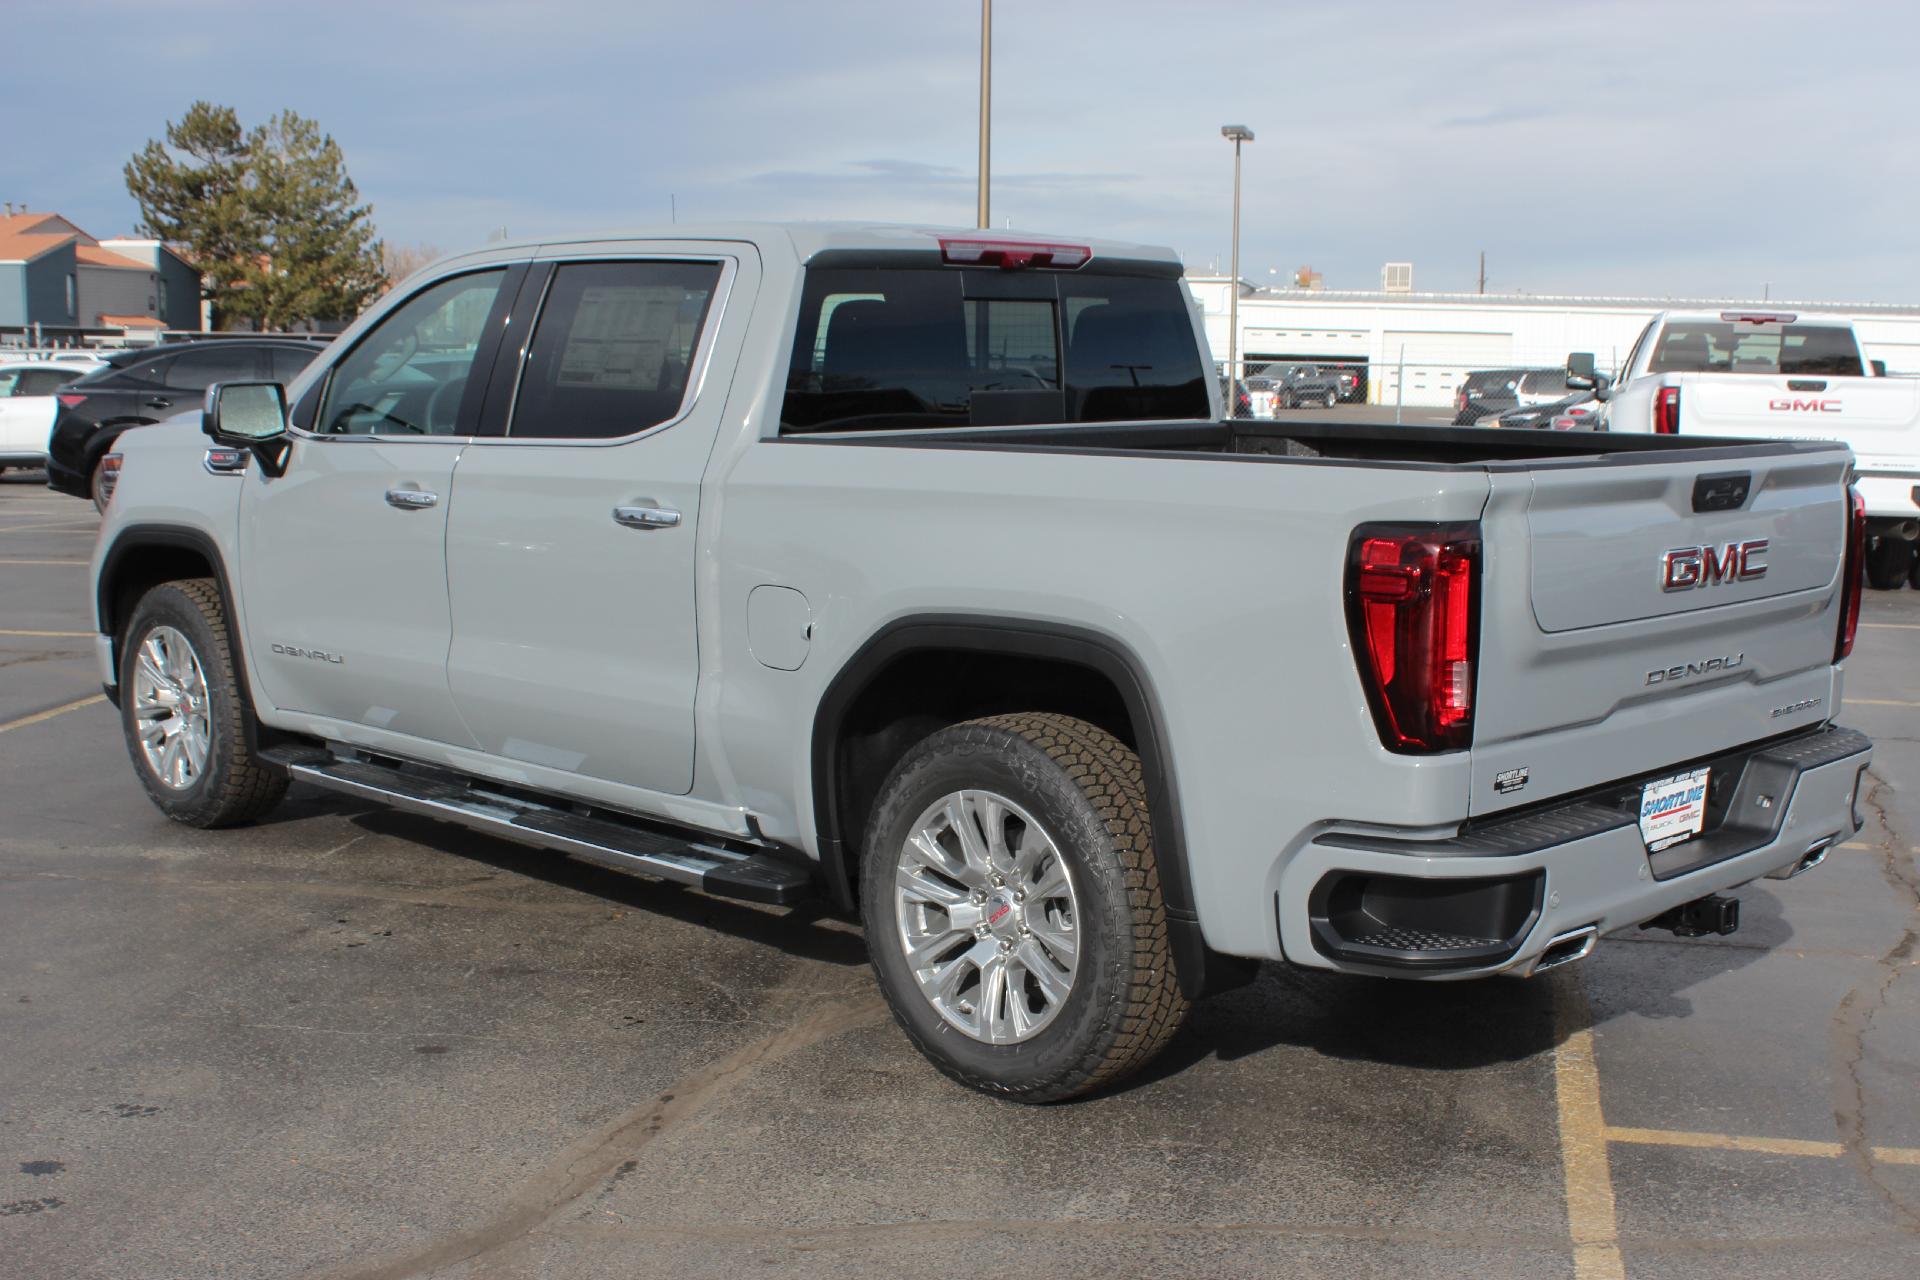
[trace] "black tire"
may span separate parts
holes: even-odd
[[[257,762],[247,745],[246,718],[250,713],[238,681],[219,586],[211,578],[166,582],[149,590],[136,606],[121,645],[119,683],[123,733],[135,771],[156,806],[173,821],[200,828],[224,827],[252,821],[276,807],[290,784],[286,772]],[[151,632],[165,625],[184,635],[205,678],[209,750],[204,770],[185,787],[175,788],[162,781],[146,758],[135,725],[135,676],[139,652]]]
[[[1916,555],[1909,577],[1909,583],[1915,590],[1920,590],[1920,555]]]
[[[1865,576],[1867,584],[1877,590],[1892,590],[1903,586],[1915,568],[1915,543],[1897,537],[1881,536],[1870,539],[1865,558]]]
[[[1325,394],[1323,402],[1323,407],[1330,410],[1335,407],[1337,399],[1337,393],[1330,391]]]
[[[1065,1100],[1118,1081],[1155,1057],[1181,1027],[1190,1008],[1176,978],[1139,757],[1113,736],[1083,721],[1053,713],[1016,713],[971,721],[939,730],[908,751],[882,787],[869,828],[862,868],[862,907],[873,967],[894,1015],[918,1049],[951,1079],[984,1093],[1029,1104]],[[1052,840],[1072,876],[1079,958],[1070,989],[1052,1020],[1023,1042],[989,1044],[948,1022],[920,990],[906,960],[893,892],[898,861],[914,821],[940,797],[964,788],[995,791],[1026,810]]]

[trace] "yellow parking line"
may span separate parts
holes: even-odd
[[[104,694],[96,694],[91,696],[11,721],[0,724],[0,734],[46,721],[68,712],[106,701]]]
[[[1920,624],[1888,624],[1860,623],[1859,626],[1863,628],[1880,629],[1911,629],[1920,630]]]
[[[83,638],[92,636],[98,633],[86,631],[33,630],[0,629],[0,636],[16,637],[63,638]]]
[[[89,561],[76,559],[0,559],[0,565],[87,565]]]
[[[1751,1136],[1607,1126],[1604,1134],[1608,1141],[1632,1144],[1757,1152],[1778,1155],[1837,1158],[1845,1154],[1845,1148],[1839,1142],[1756,1137]],[[1872,1158],[1878,1162],[1903,1165],[1920,1165],[1920,1148],[1876,1147],[1869,1149]]]
[[[1882,700],[1850,697],[1846,697],[1843,702],[1847,705],[1860,705],[1920,708],[1920,701]]]
[[[1618,1243],[1618,1227],[1589,1010],[1583,992],[1573,981],[1565,980],[1556,988],[1555,1011],[1559,1043],[1554,1060],[1565,1193],[1576,1280],[1624,1280],[1624,1266]]]

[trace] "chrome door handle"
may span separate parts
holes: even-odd
[[[389,489],[385,494],[385,500],[391,506],[405,510],[429,509],[438,503],[438,495],[432,492],[414,489]]]
[[[613,508],[612,516],[615,522],[627,527],[643,529],[676,528],[681,522],[682,517],[679,511],[652,505],[623,505]]]

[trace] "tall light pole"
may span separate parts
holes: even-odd
[[[991,30],[992,0],[982,0],[981,23],[981,55],[979,113],[979,147],[977,213],[977,226],[982,229],[990,228],[989,175]]]
[[[1241,166],[1241,144],[1255,140],[1253,132],[1244,125],[1226,125],[1221,128],[1222,135],[1234,143],[1234,182],[1232,236],[1232,275],[1229,285],[1228,411],[1231,416],[1238,362],[1238,310]]]

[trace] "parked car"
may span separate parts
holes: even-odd
[[[290,382],[324,347],[318,341],[289,337],[251,337],[168,344],[116,352],[105,357],[104,366],[71,384],[58,397],[59,409],[51,430],[47,467],[51,488],[100,503],[97,473],[122,432],[197,407],[209,386],[224,381]]]
[[[1601,404],[1592,391],[1576,391],[1562,399],[1535,406],[1512,409],[1494,419],[1491,425],[1507,429],[1600,430],[1601,426]]]
[[[1884,364],[1867,359],[1851,323],[1844,318],[1768,311],[1656,314],[1632,346],[1617,383],[1603,387],[1605,430],[1620,432],[1756,438],[1819,438],[1843,441],[1853,449],[1869,539],[1866,572],[1869,586],[1896,590],[1920,572],[1920,381],[1884,376]],[[1596,386],[1591,353],[1575,353],[1568,364],[1574,381]]]
[[[1244,384],[1249,398],[1249,402],[1246,416],[1256,418],[1273,418],[1277,416],[1279,404],[1278,399],[1279,381],[1263,375],[1247,378]]]
[[[1454,425],[1472,425],[1484,418],[1495,417],[1515,409],[1543,405],[1566,397],[1572,389],[1567,384],[1565,370],[1560,368],[1511,368],[1468,372],[1456,393]]]
[[[726,896],[789,904],[813,894],[862,919],[878,983],[910,1041],[954,1080],[1002,1099],[1042,1103],[1112,1086],[1167,1046],[1201,993],[1251,977],[1253,961],[1425,980],[1536,973],[1583,957],[1603,935],[1644,923],[1681,932],[1732,931],[1731,887],[1806,871],[1855,830],[1870,741],[1833,723],[1858,617],[1859,525],[1848,523],[1848,450],[1819,441],[1690,445],[1635,437],[1410,432],[1386,425],[1221,420],[1221,393],[1173,251],[1111,242],[1033,242],[985,231],[806,223],[502,244],[440,262],[383,298],[288,388],[240,381],[216,388],[203,419],[128,432],[91,565],[96,654],[140,784],[171,820],[206,829],[263,817],[296,780]],[[1665,499],[1732,471],[1767,501],[1703,514]],[[1021,345],[1051,371],[1013,387],[998,369]]]
[[[0,473],[9,468],[36,469],[46,466],[49,436],[58,406],[54,392],[91,371],[87,365],[34,361],[0,365]]]
[[[1277,408],[1287,409],[1310,405],[1332,408],[1338,402],[1341,392],[1341,380],[1333,371],[1324,371],[1315,364],[1293,363],[1268,366],[1268,375],[1277,382],[1275,396]]]

